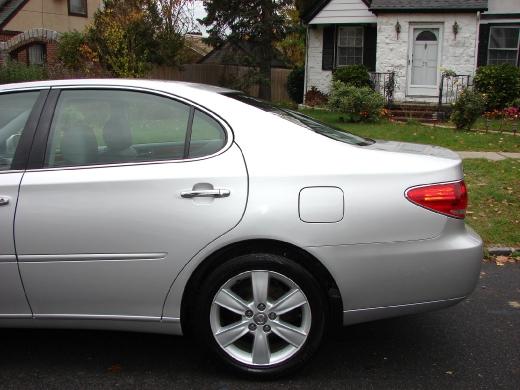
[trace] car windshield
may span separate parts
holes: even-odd
[[[376,141],[349,133],[314,119],[297,111],[292,110],[280,107],[266,101],[236,92],[227,93],[222,94],[226,96],[250,105],[294,123],[298,125],[335,140],[353,145],[362,146],[372,145]]]

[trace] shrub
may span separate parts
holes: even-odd
[[[519,119],[520,119],[520,108],[512,106],[505,109],[504,110],[504,115],[507,119],[515,121]]]
[[[366,67],[362,65],[348,65],[350,66],[341,67],[335,70],[333,76],[333,81],[339,81],[345,84],[350,85],[357,87],[373,87],[373,84],[370,78],[370,76]]]
[[[475,86],[478,92],[485,94],[487,101],[486,110],[502,109],[513,102],[515,99],[520,98],[520,68],[510,64],[503,64],[501,65],[483,66],[478,69],[475,78]]]
[[[322,92],[318,90],[314,85],[306,94],[305,97],[305,104],[312,107],[319,106],[324,106],[327,104],[328,100],[328,96]]]
[[[486,101],[484,96],[478,92],[467,89],[459,95],[457,100],[454,104],[451,116],[451,120],[455,125],[457,129],[463,129],[470,130],[475,122],[485,111]]]
[[[359,88],[352,85],[347,85],[340,81],[333,81],[332,91],[329,97],[328,106],[331,110],[338,111],[344,114],[344,121],[349,122],[374,121],[379,120],[383,112],[384,99],[380,94],[367,87],[363,87]]]
[[[299,104],[303,102],[304,88],[304,82],[305,72],[304,67],[298,67],[293,69],[289,75],[287,81],[287,91],[290,98],[295,102]]]
[[[45,70],[42,66],[32,65],[28,65],[14,61],[9,61],[4,66],[0,66],[0,84],[30,81],[44,80],[48,78]]]
[[[82,46],[86,44],[85,36],[82,33],[75,31],[71,32],[66,32],[61,35],[58,45],[58,51],[57,55],[58,59],[62,62],[65,67],[72,70],[80,70],[83,66]]]
[[[46,75],[49,80],[72,79],[97,78],[113,78],[114,76],[111,72],[107,70],[102,68],[99,63],[95,62],[85,62],[80,70],[75,70],[65,66],[63,62],[59,61],[58,62],[46,65]]]

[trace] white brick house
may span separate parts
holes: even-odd
[[[438,102],[443,69],[448,69],[460,75],[473,76],[477,66],[480,14],[487,10],[488,0],[327,0],[319,2],[304,18],[307,25],[307,36],[305,92],[314,87],[329,93],[333,69],[350,64],[364,64],[375,77],[386,77],[390,74],[395,76],[394,101]]]

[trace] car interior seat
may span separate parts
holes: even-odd
[[[103,138],[106,144],[106,148],[100,155],[102,161],[107,162],[114,162],[131,160],[137,158],[137,150],[133,147],[132,134],[129,122],[124,115],[114,115],[114,113],[106,123],[103,130]]]
[[[61,152],[64,162],[74,165],[83,165],[94,164],[98,162],[98,144],[93,129],[85,125],[79,125],[66,129],[63,134],[61,141]]]

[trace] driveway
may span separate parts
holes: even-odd
[[[0,389],[84,389],[144,388],[163,389],[269,389],[280,387],[291,389],[440,389],[520,389],[520,264],[511,264],[501,267],[485,262],[479,285],[470,299],[452,308],[442,311],[348,327],[330,339],[313,362],[307,368],[291,378],[273,382],[249,382],[224,372],[203,351],[194,348],[189,340],[171,336],[85,331],[0,330]]]

